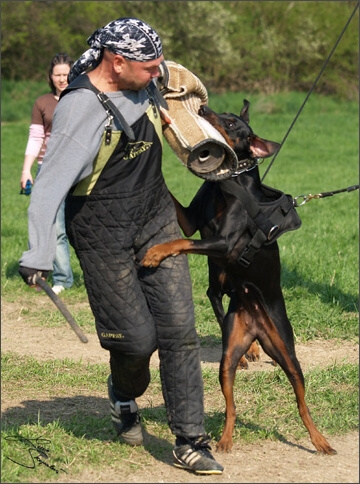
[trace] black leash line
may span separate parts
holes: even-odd
[[[314,195],[310,194],[306,195],[300,195],[294,198],[294,207],[298,207],[302,206],[306,203],[313,199],[318,199],[323,198],[344,192],[350,192],[359,189],[359,185],[355,185],[342,189],[336,190],[328,192],[325,192]],[[298,199],[302,200],[302,202],[298,203]]]
[[[279,150],[275,154],[265,172],[261,180],[262,182],[270,169],[276,158],[297,120],[304,107],[315,87],[331,58],[339,43],[341,39],[352,19],[356,11],[359,6],[359,1],[354,10],[350,16],[346,24],[336,42],[333,48],[324,63],[324,64],[317,77],[307,95],[299,110],[289,128],[280,145]]]

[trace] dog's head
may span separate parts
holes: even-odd
[[[198,114],[208,121],[211,125],[219,131],[229,145],[235,152],[239,160],[250,158],[265,158],[271,156],[279,150],[280,144],[275,142],[263,139],[259,137],[254,133],[249,125],[249,109],[250,103],[244,99],[244,105],[239,116],[231,113],[225,113],[219,114],[211,110],[208,106],[204,105],[200,107]]]

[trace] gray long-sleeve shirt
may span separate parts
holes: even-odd
[[[101,140],[107,120],[107,114],[97,97],[93,92],[87,89],[77,89],[66,94],[59,102],[54,114],[52,131],[44,158],[43,165],[34,185],[28,212],[28,230],[29,250],[25,251],[19,261],[21,266],[42,270],[52,270],[56,249],[56,235],[55,222],[57,211],[72,186],[87,176],[92,172],[93,162],[100,148]],[[121,112],[130,126],[142,115],[149,105],[148,96],[145,90],[139,91],[122,91],[106,93]],[[122,130],[121,126],[117,125],[114,119],[115,129]]]

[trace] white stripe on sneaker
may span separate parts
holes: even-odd
[[[195,451],[192,449],[188,449],[181,458],[185,463],[191,467],[193,465],[200,459],[201,459],[201,455],[196,451]]]

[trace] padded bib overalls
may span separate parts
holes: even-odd
[[[173,204],[161,172],[162,146],[162,132],[160,116],[154,104],[150,103],[147,109],[131,126],[136,139],[131,142],[123,131],[112,131],[109,142],[109,133],[104,132],[100,150],[93,164],[93,173],[73,187],[66,200],[66,219],[68,236],[80,262],[91,308],[95,318],[97,333],[102,347],[110,351],[110,363],[114,390],[117,397],[125,400],[134,399],[144,393],[150,381],[149,362],[153,351],[159,350],[161,380],[170,428],[174,434],[190,437],[204,434],[203,387],[199,353],[199,341],[195,330],[192,288],[186,255],[165,259],[157,269],[143,268],[139,263],[148,248],[156,244],[181,237]]]

